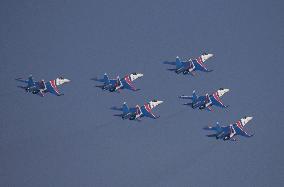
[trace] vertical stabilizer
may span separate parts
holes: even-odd
[[[177,55],[176,60],[176,69],[180,69],[183,65],[179,57]]]
[[[107,85],[111,84],[110,83],[109,78],[106,72],[104,75],[104,83]]]
[[[218,132],[222,130],[221,129],[219,122],[216,122],[216,129]]]
[[[31,87],[35,85],[33,78],[33,76],[31,74],[28,79],[28,87]]]
[[[129,113],[129,109],[126,103],[127,102],[124,102],[122,108],[123,114],[125,115]]]
[[[192,101],[193,103],[197,101],[198,97],[194,89],[192,96]]]

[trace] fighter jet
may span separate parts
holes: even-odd
[[[141,117],[149,117],[155,119],[159,118],[159,116],[154,115],[152,111],[152,109],[159,105],[163,103],[163,101],[160,101],[155,99],[151,101],[147,103],[146,103],[142,106],[136,105],[136,107],[134,108],[129,108],[125,101],[123,104],[122,108],[122,112],[124,113],[115,116],[120,116],[123,118],[121,119],[137,120],[139,121]]]
[[[120,78],[118,75],[116,79],[109,79],[108,75],[105,73],[103,79],[96,79],[97,81],[104,82],[104,84],[103,85],[99,85],[95,86],[98,87],[102,89],[103,90],[108,90],[111,92],[119,92],[119,90],[124,89],[129,89],[135,91],[141,90],[136,88],[133,83],[133,81],[143,76],[143,74],[141,73],[132,73],[123,77],[123,79],[120,79]]]
[[[197,58],[193,60],[192,59],[186,60],[181,60],[177,55],[176,59],[176,63],[175,61],[176,68],[172,69],[167,69],[173,71],[174,71],[178,74],[182,73],[184,74],[188,74],[195,75],[195,72],[193,71],[200,70],[198,71],[210,72],[214,70],[208,70],[205,66],[204,62],[210,58],[213,57],[213,54],[211,54],[203,53],[202,55]]]
[[[193,102],[186,103],[183,105],[188,105],[192,107],[193,109],[198,108],[201,110],[205,109],[211,111],[213,111],[212,110],[211,106],[215,105],[216,106],[224,108],[226,108],[229,106],[224,105],[221,100],[220,98],[226,93],[229,92],[229,89],[219,88],[217,91],[210,95],[208,93],[204,96],[202,96],[198,97],[194,90],[192,96],[184,96],[186,95],[179,96],[179,98],[184,99],[191,99],[192,101]]]
[[[31,92],[31,93],[39,95],[43,97],[45,94],[45,93],[49,92],[58,96],[65,95],[61,93],[60,93],[58,88],[57,86],[70,82],[70,80],[63,77],[56,78],[55,80],[51,80],[47,82],[46,83],[43,79],[39,81],[34,81],[34,80],[31,74],[28,79],[29,80],[23,80],[22,78],[18,78],[15,80],[25,83],[27,83],[27,86],[17,86],[23,89],[27,92]]]
[[[233,124],[231,124],[227,126],[220,126],[218,122],[217,122],[215,127],[210,126],[203,128],[206,130],[212,130],[216,131],[216,134],[211,134],[206,136],[211,137],[216,137],[216,139],[223,139],[224,141],[227,140],[236,141],[236,138],[235,140],[234,136],[239,135],[246,137],[252,137],[253,135],[248,134],[245,130],[244,132],[244,127],[247,123],[253,119],[253,117],[246,117],[245,115],[245,117]]]

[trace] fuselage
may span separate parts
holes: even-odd
[[[203,63],[212,57],[213,57],[213,54],[209,54],[205,53],[203,54],[197,58],[193,60],[189,59],[186,64],[186,68],[185,66],[182,72],[184,74],[188,74],[192,72],[197,70],[204,71],[208,71]]]
[[[163,103],[163,101],[155,100],[155,99],[141,106],[137,105],[135,106],[137,107],[128,109],[128,112],[123,114],[122,117],[122,119],[136,120],[137,119],[146,116],[155,117],[153,113],[152,114],[152,109],[159,105]]]
[[[100,86],[96,86],[102,88],[104,90],[109,90],[110,92],[114,92],[119,90],[122,89],[128,89],[137,90],[134,87],[133,81],[141,77],[143,77],[143,74],[141,73],[132,73],[128,75],[127,75],[120,79],[118,75],[117,78],[118,79],[108,79],[107,75],[105,73],[105,81],[104,85]]]
[[[41,94],[45,93],[50,92],[50,88],[52,89],[56,89],[57,92],[57,86],[62,85],[62,84],[70,82],[70,80],[68,79],[62,78],[64,77],[60,77],[53,80],[49,80],[51,81],[46,82],[43,80],[30,83],[25,89],[28,92],[30,92],[34,94],[43,93]]]
[[[192,108],[197,108],[201,109],[201,110],[214,105],[218,105],[223,106],[223,104],[220,98],[226,93],[229,92],[229,89],[220,88],[220,89],[213,93],[213,94],[206,96],[202,96],[198,97],[195,101],[192,102]]]
[[[248,135],[244,130],[243,128],[247,123],[253,119],[253,117],[249,117],[245,116],[245,117],[236,122],[236,123],[228,125],[229,126],[222,126],[214,129],[218,130],[217,131],[216,135],[216,139],[223,139],[224,141],[229,140],[236,140],[233,137],[239,134],[243,134],[248,137],[250,137],[253,135]]]

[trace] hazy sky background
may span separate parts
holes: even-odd
[[[1,84],[0,101],[0,186],[69,186],[229,186],[284,186],[283,113],[283,84],[284,34],[283,9],[284,1],[277,0],[273,1],[200,1],[177,0],[135,1],[127,0],[117,1],[15,1],[1,0],[0,5],[0,80]],[[235,122],[246,115],[255,117],[245,128],[250,133],[255,133],[254,137],[249,139],[240,137],[238,142],[222,142],[205,136],[208,132],[203,130],[203,126],[212,125],[217,121],[225,125]],[[32,73],[36,79],[50,80],[62,75],[73,81],[59,88],[65,95],[60,98],[49,93],[43,98],[27,93],[16,87],[21,84],[13,80],[18,77],[26,77]],[[184,94],[191,94],[194,89],[200,94],[210,93],[221,87],[232,90],[223,97],[223,102],[231,107],[225,110],[216,107],[214,112],[199,111],[183,105],[177,96]],[[89,79],[102,75],[106,72],[112,77],[121,76],[131,72],[142,72],[144,77],[134,82],[137,88],[142,88],[138,93],[124,90],[119,94],[104,92],[94,87],[97,83]],[[216,55],[206,63],[208,68],[215,70],[210,73],[197,72],[197,77],[178,75],[165,69],[172,67],[162,63],[166,61],[174,61],[176,56],[185,57],[196,57],[203,52],[209,52]],[[126,100],[131,107],[155,98],[166,102],[154,109],[154,113],[162,116],[156,120],[145,118],[140,123],[121,119],[113,115],[119,112],[109,109],[114,106],[119,106]]]

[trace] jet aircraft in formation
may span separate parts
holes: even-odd
[[[217,90],[217,91],[210,95],[208,93],[204,96],[197,96],[197,95],[194,89],[192,96],[184,96],[186,95],[179,96],[179,98],[184,99],[191,99],[192,101],[193,102],[186,103],[183,105],[188,105],[192,107],[193,109],[198,108],[201,110],[205,109],[211,111],[212,111],[212,106],[216,106],[224,108],[226,108],[229,106],[224,105],[221,100],[220,98],[226,93],[229,92],[229,89],[221,88]]]
[[[245,115],[245,117],[236,122],[236,123],[228,125],[229,126],[220,126],[218,122],[217,122],[215,127],[210,126],[203,128],[206,130],[212,130],[217,132],[214,134],[206,135],[209,137],[216,137],[216,139],[230,140],[235,141],[237,140],[234,137],[234,136],[239,135],[246,137],[252,137],[253,135],[248,134],[244,129],[244,127],[247,123],[253,119],[253,117],[246,117]]]
[[[123,77],[123,79],[120,79],[120,78],[118,75],[116,79],[109,79],[108,75],[105,73],[103,79],[98,79],[96,80],[104,83],[103,85],[99,85],[95,86],[98,87],[102,89],[103,90],[107,90],[111,92],[119,92],[119,90],[124,89],[129,89],[135,91],[137,91],[141,89],[136,89],[135,84],[134,86],[133,81],[141,77],[143,77],[143,74],[141,73],[132,73]]]
[[[59,91],[57,86],[70,82],[70,80],[62,77],[56,78],[55,80],[51,80],[47,82],[43,80],[39,81],[34,81],[32,75],[30,75],[27,81],[20,78],[15,80],[28,84],[25,86],[18,86],[29,92],[43,96],[48,92],[49,92],[59,96],[63,95]],[[208,92],[205,96],[198,96],[194,89],[192,96],[188,96],[184,95],[178,97],[184,99],[189,99],[192,101],[184,104],[192,107],[193,109],[198,108],[201,110],[205,109],[206,110],[212,111],[212,106],[217,106],[223,108],[227,108],[228,106],[223,104],[220,98],[226,93],[230,90],[225,88],[221,88],[209,96]],[[237,141],[233,136],[240,135],[247,137],[253,136],[244,131],[244,127],[247,123],[253,119],[253,117],[245,117],[240,120],[234,124],[231,124],[227,126],[220,126],[218,122],[217,122],[215,127],[209,126],[203,129],[209,130],[213,130],[217,132],[214,134],[206,135],[209,137],[216,137],[216,139],[219,139]],[[138,91],[134,85],[133,81],[143,76],[143,73],[133,73],[126,75],[121,79],[118,75],[116,79],[109,79],[108,75],[105,72],[103,79],[95,79],[96,81],[103,82],[103,85],[96,85],[103,90],[107,90],[111,92],[118,92],[122,89],[129,89],[133,91]],[[120,110],[124,113],[116,115],[122,117],[122,119],[136,120],[140,121],[142,117],[149,117],[155,119],[160,117],[153,114],[152,109],[164,102],[155,99],[141,106],[137,105],[130,109],[124,101],[122,108],[115,110]],[[193,60],[192,59],[186,60],[181,60],[177,55],[176,62],[164,62],[176,66],[176,68],[168,70],[175,71],[178,75],[179,73],[195,75],[195,71],[199,70],[200,71],[209,72],[213,71],[207,69],[203,63],[213,56],[212,54],[203,53],[201,56]]]
[[[51,80],[47,82],[46,82],[43,80],[38,81],[34,81],[34,80],[31,74],[28,79],[29,80],[24,80],[20,78],[16,79],[18,81],[25,83],[27,83],[27,86],[17,86],[23,89],[27,92],[32,92],[30,93],[41,95],[39,96],[44,96],[45,94],[45,93],[49,92],[58,96],[65,95],[61,93],[60,94],[58,87],[59,86],[65,83],[71,82],[70,81],[70,80],[63,77],[56,78],[55,80]]]
[[[181,60],[177,55],[176,59],[176,63],[175,61],[176,68],[172,69],[170,69],[168,70],[174,71],[178,74],[182,73],[184,74],[188,74],[195,75],[195,71],[200,70],[198,71],[210,72],[214,70],[208,70],[205,65],[204,62],[208,60],[209,58],[213,57],[213,54],[211,54],[203,53],[202,55],[197,58],[193,60],[192,59],[186,60]]]
[[[134,108],[129,108],[125,101],[124,104],[123,102],[122,111],[123,113],[115,116],[121,116],[123,120],[124,119],[135,120],[140,120],[141,117],[149,117],[155,119],[156,119],[160,117],[153,114],[152,109],[163,103],[163,101],[160,101],[155,99],[151,101],[147,103],[146,103],[142,106],[136,105],[136,107]]]

